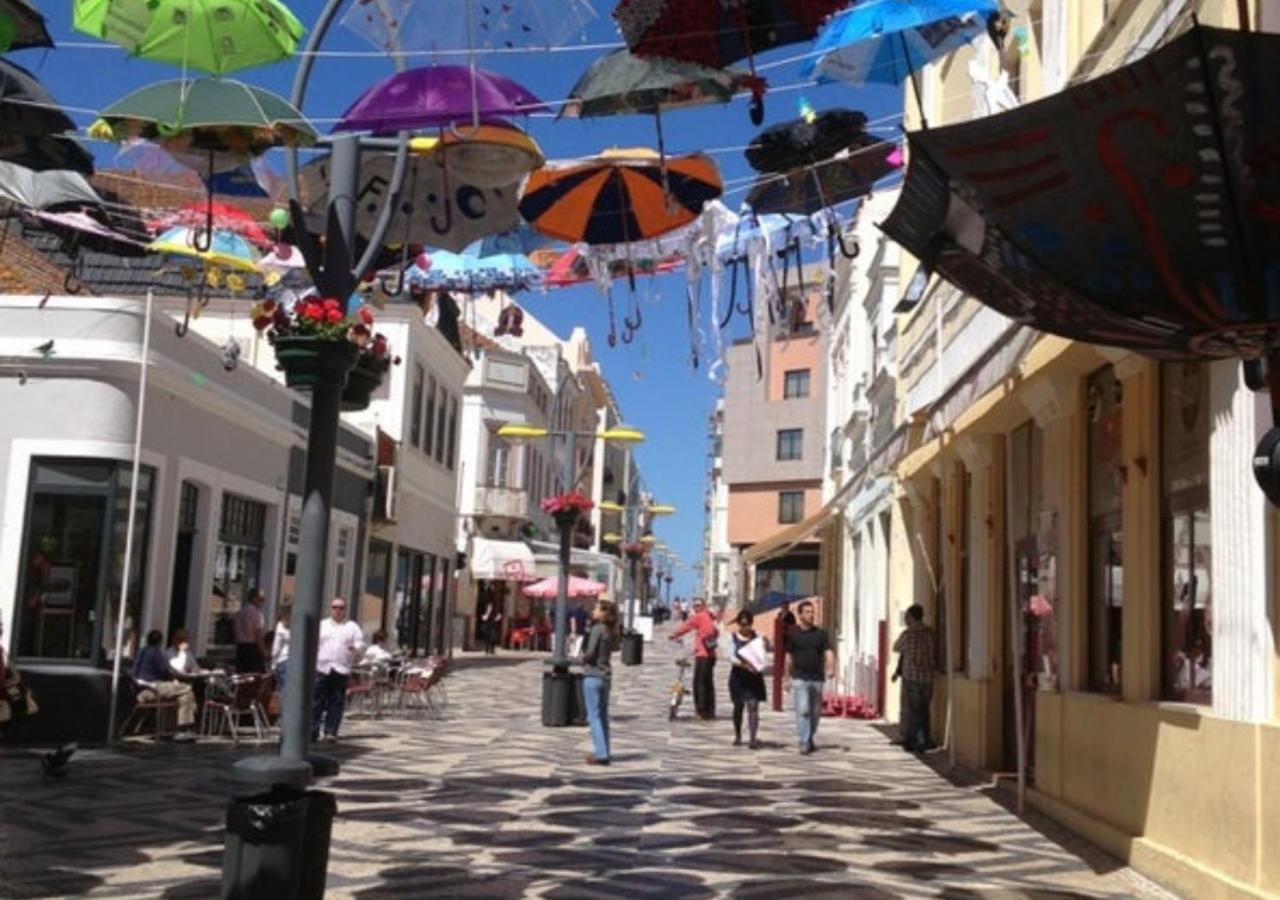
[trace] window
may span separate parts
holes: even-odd
[[[1106,366],[1087,379],[1087,392],[1089,539],[1087,621],[1087,686],[1090,691],[1119,694],[1121,687],[1123,603],[1123,564],[1121,506],[1122,487],[1120,472],[1122,457],[1122,387],[1111,366]]]
[[[96,664],[113,657],[120,595],[123,587],[124,544],[127,525],[131,473],[129,465],[107,460],[37,459],[32,463],[24,554],[25,568],[17,614],[16,656],[71,660]],[[125,614],[126,636],[137,630],[147,562],[153,471],[144,467],[140,472],[135,524],[135,544],[130,566],[128,603]]]
[[[486,486],[495,487],[505,487],[509,486],[511,463],[511,448],[507,441],[494,432],[490,430],[487,454],[486,469]]]
[[[778,523],[783,524],[791,524],[800,522],[803,518],[804,508],[804,491],[784,491],[779,493],[779,504]]]
[[[434,457],[437,463],[444,464],[445,460],[445,447],[447,435],[447,416],[450,399],[442,384],[439,391],[436,431],[436,440],[434,452]]]
[[[451,397],[449,403],[449,411],[448,432],[446,454],[446,464],[449,470],[454,469],[457,445],[458,401],[456,397]]]
[[[800,460],[803,456],[803,429],[784,429],[777,432],[776,459],[781,461],[790,460]]]
[[[435,411],[437,383],[435,377],[431,376],[428,382],[426,397],[425,432],[420,448],[426,456],[431,456],[433,451],[435,428]]]
[[[422,407],[425,373],[421,364],[415,365],[411,400],[412,404],[411,423],[409,437],[409,443],[414,446],[419,446],[422,426]]]
[[[391,575],[392,549],[390,544],[372,538],[369,542],[365,588],[359,606],[358,614],[361,627],[366,635],[371,635],[378,630],[387,628],[389,603],[392,598],[389,591]]]
[[[1161,367],[1161,456],[1163,515],[1163,667],[1162,692],[1165,699],[1207,704],[1212,700],[1212,634],[1211,533],[1208,483],[1210,426],[1208,368],[1203,364],[1179,363]]]
[[[810,394],[810,370],[806,369],[786,371],[784,377],[784,399],[808,398]]]
[[[229,645],[234,643],[233,618],[251,591],[259,588],[265,528],[266,507],[262,504],[227,492],[224,496],[215,556],[214,574],[208,613],[210,645]]]

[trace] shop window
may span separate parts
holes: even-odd
[[[1089,690],[1117,694],[1121,688],[1123,606],[1123,553],[1121,509],[1122,483],[1120,474],[1122,461],[1122,387],[1111,366],[1105,366],[1087,381],[1089,536],[1089,569],[1086,648],[1088,669],[1087,684]]]
[[[779,524],[791,524],[800,522],[803,518],[804,506],[804,491],[784,491],[779,493],[779,507],[778,520]]]
[[[251,592],[260,588],[266,512],[266,505],[227,492],[223,497],[219,531],[214,560],[214,569],[208,613],[210,645],[225,646],[234,644],[233,623],[234,616]]]
[[[424,369],[421,364],[416,364],[414,368],[413,386],[411,396],[412,408],[410,416],[410,422],[409,443],[414,446],[418,446],[421,437],[422,425],[422,409],[425,373]]]
[[[776,432],[776,460],[783,461],[799,460],[803,458],[803,429],[783,429]]]
[[[389,603],[391,598],[390,589],[392,554],[391,544],[372,538],[369,542],[365,588],[358,607],[358,621],[365,635],[372,635],[375,631],[387,628]]]
[[[1212,535],[1210,522],[1209,469],[1210,425],[1208,367],[1200,363],[1165,364],[1161,369],[1161,456],[1163,523],[1163,574],[1162,607],[1163,665],[1162,694],[1165,699],[1205,704],[1212,701],[1213,603],[1211,576]]]
[[[425,431],[424,438],[420,448],[425,455],[429,457],[433,454],[435,430],[435,418],[437,383],[435,377],[431,376],[428,381],[426,396]]]
[[[131,477],[130,466],[112,461],[57,459],[33,460],[28,494],[26,532],[22,559],[26,562],[19,594],[16,650],[17,656],[101,663],[113,657],[124,575],[124,555]],[[148,556],[154,470],[142,468],[139,477],[133,553],[130,564],[128,601],[125,610],[126,655],[133,654]]]
[[[784,399],[797,399],[810,397],[810,384],[811,374],[809,369],[786,371],[784,377]]]

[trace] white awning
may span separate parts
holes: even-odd
[[[472,544],[469,567],[473,580],[526,581],[537,580],[533,553],[524,542],[488,539],[476,536],[472,538]]]

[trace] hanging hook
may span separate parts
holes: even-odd
[[[737,300],[738,272],[739,261],[736,257],[729,263],[730,279],[730,290],[729,301],[726,312],[721,320],[718,324],[719,329],[722,330],[726,328],[731,320],[736,308]]]
[[[189,324],[191,316],[193,297],[192,293],[188,288],[187,297],[187,301],[183,321],[175,325],[175,333],[180,338],[185,337],[189,330]]]
[[[214,151],[209,150],[209,179],[206,183],[206,205],[205,226],[203,232],[197,227],[193,230],[191,244],[194,249],[202,254],[208,252],[212,246],[213,222],[213,171],[215,156]]]

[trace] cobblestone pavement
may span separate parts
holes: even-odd
[[[670,643],[648,645],[646,664],[614,670],[614,766],[588,769],[582,761],[590,743],[584,728],[544,729],[537,713],[542,658],[526,654],[460,658],[448,681],[449,704],[443,720],[350,719],[335,754],[343,760],[342,774],[329,785],[339,797],[328,880],[330,897],[761,898],[1045,898],[1170,896],[1105,855],[1039,819],[1021,820],[1008,813],[984,785],[957,786],[894,746],[872,723],[827,719],[820,728],[818,753],[804,758],[795,753],[791,714],[762,714],[763,750],[732,747],[728,718],[712,723],[666,719],[666,689],[675,674]],[[19,748],[0,752],[0,897],[218,897],[227,767],[239,756],[264,749],[214,740],[188,746],[138,740],[115,751],[91,750],[77,754],[64,781],[42,783],[36,758]],[[723,662],[717,672],[721,716],[728,714]]]

